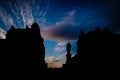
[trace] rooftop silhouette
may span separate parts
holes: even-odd
[[[33,23],[31,27],[31,28],[26,27],[25,29],[17,29],[13,26],[11,26],[11,28],[8,32],[7,30],[6,39],[1,39],[0,42],[0,48],[2,59],[2,66],[1,66],[2,68],[3,66],[4,71],[16,73],[25,72],[22,74],[26,74],[31,73],[35,71],[38,72],[42,71],[47,68],[47,64],[45,62],[45,52],[44,41],[42,37],[41,36],[39,26],[37,23]],[[4,68],[5,67],[6,67],[8,68]],[[8,67],[6,66],[10,66]]]
[[[80,32],[79,38],[77,42],[77,53],[74,57],[70,58],[70,56],[66,56],[66,59],[69,61],[66,61],[66,64],[64,64],[63,68],[69,72],[69,71],[75,74],[75,76],[77,75],[77,71],[81,76],[87,77],[86,76],[90,78],[90,77],[94,78],[97,77],[101,78],[106,77],[114,78],[117,74],[119,67],[120,67],[118,63],[120,62],[119,54],[120,52],[120,35],[114,33],[107,28],[102,31],[98,28],[97,27],[95,31],[91,31],[87,33],[83,33],[85,32],[82,30]],[[70,51],[67,55],[70,55]],[[76,76],[78,77],[80,77],[80,76]],[[68,48],[67,51],[68,52]]]
[[[41,35],[40,32],[39,26],[37,23],[33,23],[33,24],[30,29],[27,25],[25,29],[17,29],[13,26],[11,26],[11,29],[7,32],[6,37],[6,39],[0,39],[1,62],[1,66],[3,70],[2,72],[6,72],[10,74],[12,71],[14,75],[21,72],[25,75],[26,74],[35,75],[39,75],[40,77],[38,78],[45,78],[49,77],[52,79],[66,79],[71,78],[75,79],[79,78],[80,79],[83,77],[89,77],[93,78],[94,76],[99,77],[109,77],[106,75],[112,75],[111,78],[116,72],[117,70],[117,73],[120,66],[119,65],[119,61],[120,61],[119,57],[120,49],[119,51],[120,45],[120,35],[117,34],[111,31],[107,28],[102,31],[101,31],[98,26],[95,31],[91,31],[87,33],[84,33],[83,29],[82,31],[81,29],[79,37],[76,43],[77,45],[77,53],[74,57],[70,57],[72,56],[71,51],[71,45],[69,41],[67,45],[66,46],[66,53],[67,51],[66,58],[66,62],[61,69],[49,69],[48,70],[47,65],[45,62],[45,53],[44,40]],[[41,76],[39,74],[43,74]],[[47,77],[42,77],[45,76]]]

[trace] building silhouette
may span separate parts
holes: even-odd
[[[37,23],[33,23],[30,29],[27,25],[25,29],[17,29],[13,26],[11,26],[11,29],[7,31],[6,38],[7,39],[0,39],[0,45],[1,57],[2,61],[1,59],[1,65],[2,63],[1,67],[3,67],[4,71],[10,72],[12,71],[13,73],[24,72],[23,74],[27,73],[38,72],[45,70],[47,68],[47,64],[45,62],[45,48],[43,42],[44,44],[44,41],[40,33],[39,25]]]
[[[76,43],[77,45],[77,53],[75,56],[71,57],[71,45],[69,41],[67,45],[66,46],[66,53],[67,51],[66,58],[66,62],[61,69],[49,69],[48,70],[47,65],[45,62],[45,53],[44,40],[41,35],[40,32],[39,26],[37,23],[33,23],[30,29],[27,25],[25,29],[17,29],[13,26],[11,26],[11,28],[8,32],[7,30],[6,39],[0,39],[0,57],[1,71],[2,75],[6,75],[8,76],[10,74],[14,76],[18,76],[20,77],[24,75],[27,77],[31,78],[31,76],[36,75],[34,76],[38,75],[38,78],[42,78],[45,79],[49,77],[51,79],[73,79],[92,78],[92,79],[96,77],[101,79],[106,78],[114,79],[116,75],[117,77],[119,72],[120,55],[119,57],[120,51],[120,35],[115,33],[111,31],[107,28],[102,31],[97,26],[96,30],[86,33],[85,34],[83,30],[80,31],[80,34],[78,39]]]
[[[120,35],[115,33],[114,33],[107,28],[102,31],[97,27],[95,31],[91,31],[85,34],[83,30],[80,31],[79,39],[77,41],[77,54],[69,60],[71,65],[66,61],[66,64],[64,64],[63,68],[68,69],[69,69],[68,72],[76,73],[78,74],[74,74],[70,75],[73,76],[73,75],[77,77],[82,76],[86,77],[86,76],[90,78],[91,77],[98,77],[102,78],[105,77],[109,77],[114,78],[113,76],[117,75],[117,72],[119,72],[119,64],[120,60],[119,56],[120,50]],[[75,75],[80,74],[77,76]],[[68,58],[67,56],[66,58]]]

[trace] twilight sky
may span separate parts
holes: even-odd
[[[0,38],[5,38],[6,31],[9,30],[11,25],[15,25],[17,29],[18,28],[23,28],[27,25],[30,27],[33,22],[37,22],[40,26],[42,36],[45,40],[44,45],[45,43],[46,51],[46,62],[49,63],[49,67],[59,67],[62,65],[61,64],[65,63],[66,45],[67,42],[70,41],[72,45],[72,52],[71,52],[73,55],[76,54],[76,41],[78,37],[80,29],[81,30],[82,29],[86,32],[93,30],[98,26],[102,29],[103,29],[106,27],[107,27],[117,32],[119,32],[120,30],[120,19],[120,1],[118,0],[0,0]]]

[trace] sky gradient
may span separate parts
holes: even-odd
[[[46,49],[46,61],[49,65],[49,67],[59,67],[63,64],[65,63],[66,45],[68,41],[70,41],[72,45],[72,51],[73,57],[76,53],[76,49],[77,51],[76,44],[76,40],[78,39],[79,31],[82,29],[86,32],[93,30],[97,27],[99,26],[102,30],[103,29],[106,27],[110,28],[111,29],[116,32],[119,32],[120,30],[120,4],[119,6],[120,2],[119,0],[0,0],[0,38],[5,38],[6,31],[8,31],[9,30],[11,25],[15,25],[17,29],[18,28],[25,28],[26,24],[27,25],[30,27],[33,24],[31,23],[37,22],[40,26],[41,33],[43,38],[44,38],[44,42]]]

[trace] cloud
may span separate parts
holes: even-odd
[[[65,64],[66,60],[66,55],[65,57],[66,53],[66,43],[64,42],[58,42],[54,48],[53,52],[54,54],[46,57],[45,60],[48,65],[49,68],[57,68],[62,67],[62,64]]]
[[[66,49],[66,44],[68,43],[64,42],[58,42],[54,48],[53,52],[54,54],[50,56],[47,56],[46,59],[47,63],[59,62],[64,61],[65,61],[65,57]]]
[[[4,10],[1,6],[0,8],[0,21],[1,19],[4,24],[5,22],[5,25],[11,27],[9,26],[14,24],[14,23],[12,18],[11,15],[6,13],[5,8]],[[8,28],[8,27],[7,26],[7,28]]]
[[[67,16],[63,17],[62,18],[60,21],[56,22],[56,24],[47,26],[44,26],[41,30],[42,35],[45,39],[58,41],[59,42],[63,42],[77,40],[80,33],[80,30],[84,30],[86,32],[93,30],[95,30],[98,25],[100,28],[104,28],[104,27],[108,26],[109,23],[111,26],[112,22],[110,24],[109,20],[113,20],[111,21],[115,20],[107,17],[109,16],[106,16],[105,8],[104,10],[102,6],[102,10],[101,7],[99,10],[98,8],[92,9],[90,7],[90,10],[86,9],[82,12],[78,11],[79,15],[79,17],[75,10],[70,11]],[[78,20],[79,18],[79,22]]]
[[[32,0],[32,9],[34,20],[40,24],[40,25],[44,25],[46,22],[46,17],[45,17],[49,9],[50,3],[50,2],[54,0],[40,0],[39,2],[34,0]]]
[[[54,61],[54,56],[50,56],[46,58],[45,59],[47,63],[53,63]]]
[[[6,31],[1,28],[0,29],[0,39],[5,39],[6,38],[6,34],[5,36],[6,32]]]
[[[62,67],[63,62],[61,62],[65,59],[63,59],[63,55],[59,55],[58,57],[52,56],[46,57],[45,60],[48,65],[49,68],[58,68]]]
[[[75,10],[71,11],[68,13],[68,16],[64,17],[58,22],[57,21],[55,25],[45,27],[41,29],[41,32],[44,38],[51,40],[64,41],[68,41],[77,39],[77,38],[79,34],[79,27],[75,22],[74,18],[75,12]]]
[[[55,62],[57,62],[57,61],[63,64],[64,64],[66,60],[66,55],[65,57],[66,53],[65,51],[64,53],[62,53],[58,56],[56,58]]]
[[[48,63],[48,66],[53,68],[54,67],[55,68],[55,67],[62,67],[62,64],[65,64],[66,61],[66,56],[65,56],[66,55],[66,42],[58,42],[55,47],[55,46],[53,51],[54,54],[53,55],[48,56],[45,59],[47,64]],[[56,66],[57,65],[57,66]],[[59,66],[58,66],[59,65]]]
[[[56,22],[56,25],[59,25],[57,26],[62,25],[76,25],[76,23],[74,19],[75,13],[76,11],[74,9],[72,12],[71,10],[68,14],[68,16],[62,18],[62,20],[58,22]]]
[[[54,49],[55,52],[59,53],[65,51],[66,47],[66,42],[58,42]]]
[[[14,25],[18,27],[18,26],[23,27],[24,25],[24,23],[22,17],[20,13],[21,10],[20,9],[19,3],[16,1],[10,1],[9,0],[8,5],[10,9],[12,11],[8,13],[11,13],[12,17],[14,21]]]
[[[30,26],[31,26],[33,22],[37,22],[41,25],[44,25],[46,23],[46,19],[45,17],[49,9],[50,3],[50,2],[54,0],[8,0],[6,1],[7,0],[3,1],[0,4],[0,23],[4,26],[1,26],[5,28],[5,30],[7,30],[10,28],[7,26],[13,25],[18,26],[16,27],[22,28],[27,25]],[[7,5],[4,5],[5,4]]]
[[[32,13],[32,8],[30,2],[31,1],[19,1],[17,2],[19,7],[20,7],[20,13],[22,17],[24,24],[24,26],[29,25],[27,26],[31,26],[34,21],[34,19]]]

